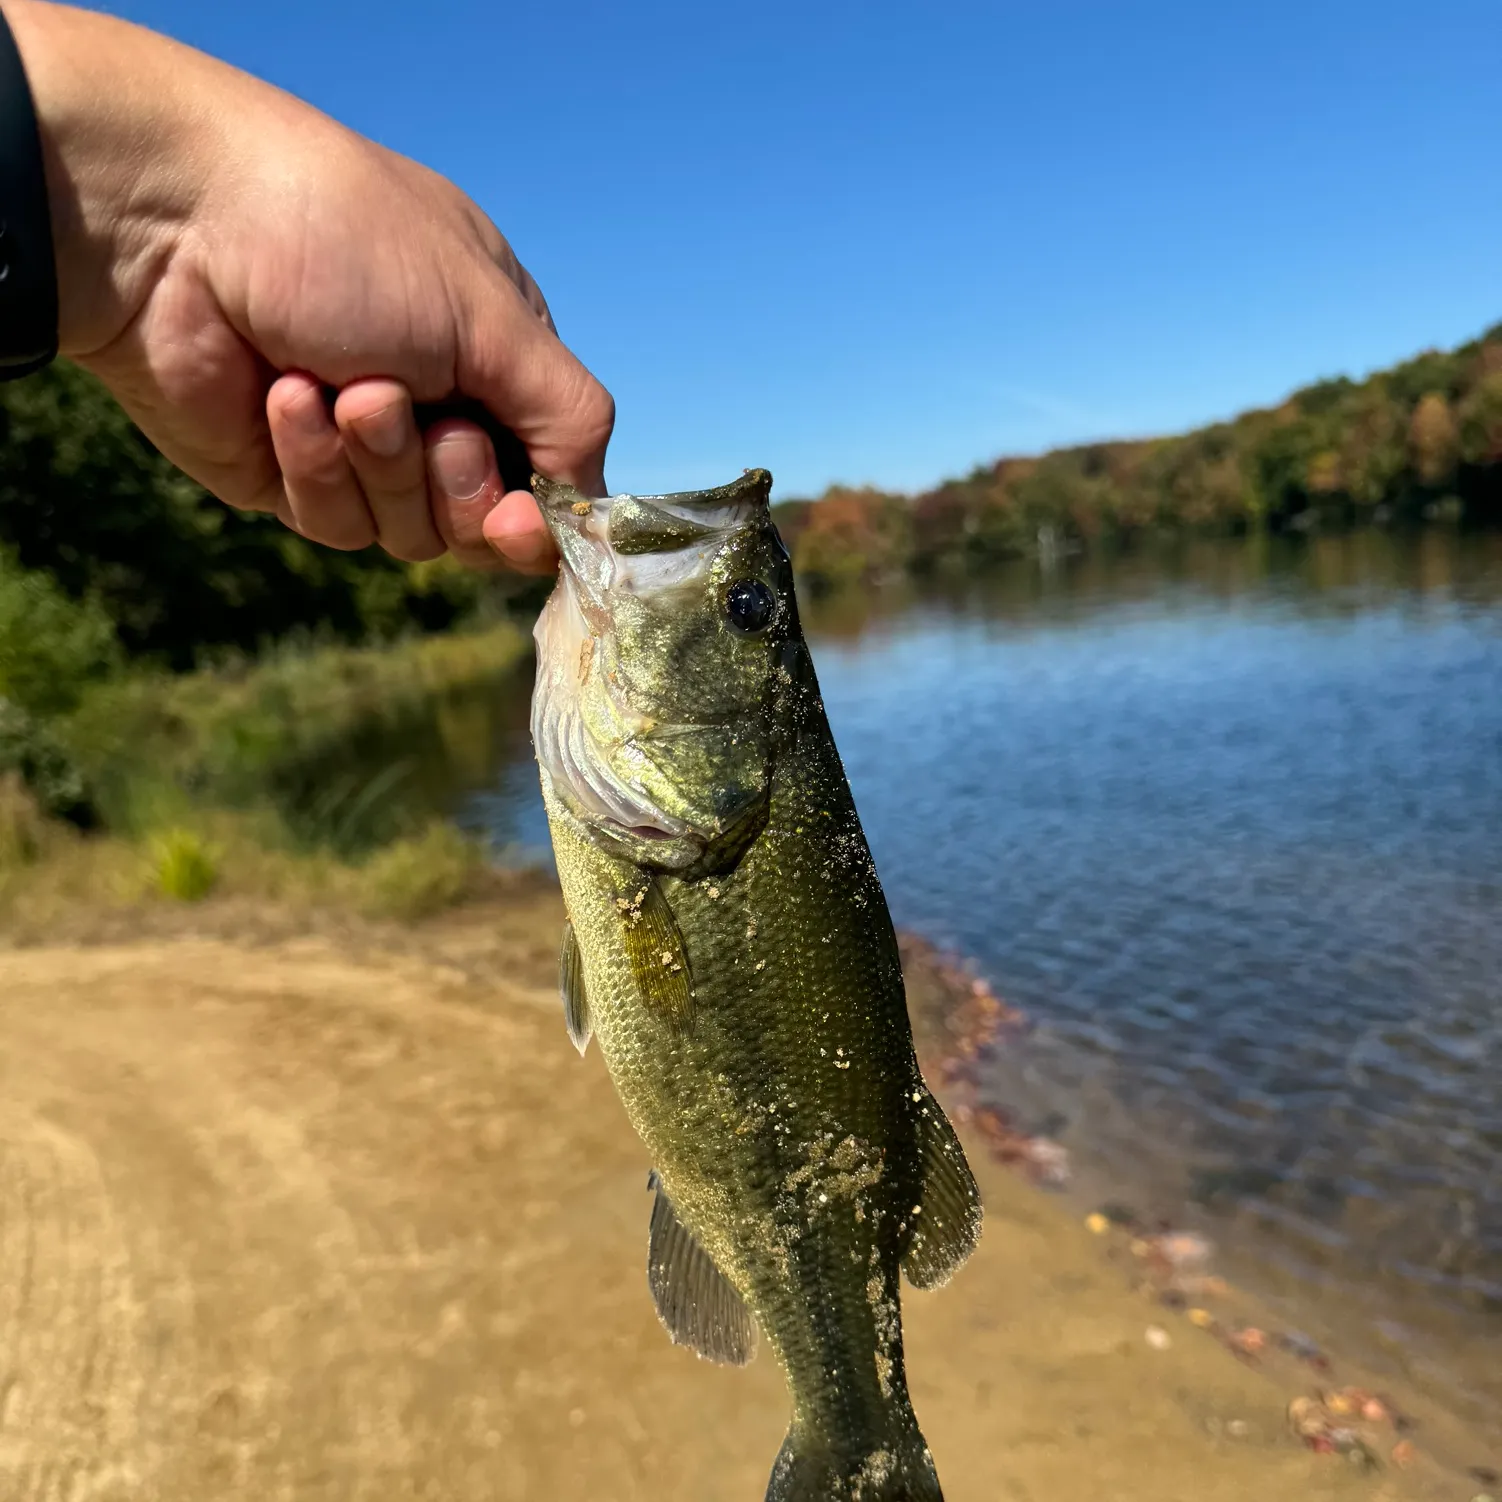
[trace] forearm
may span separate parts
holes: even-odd
[[[199,78],[208,59],[165,38],[114,18],[38,0],[4,0],[4,8],[31,83],[45,159],[59,290],[59,345],[64,354],[88,355],[110,343],[133,318],[205,191],[200,165],[214,149],[219,128]]]

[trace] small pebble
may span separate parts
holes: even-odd
[[[1189,1309],[1187,1316],[1191,1323],[1200,1328],[1207,1328],[1214,1324],[1214,1316],[1205,1309],[1196,1307]]]
[[[1227,1425],[1227,1431],[1233,1438],[1245,1438],[1249,1433],[1249,1426],[1245,1420],[1233,1419]]]
[[[1252,1354],[1260,1353],[1266,1347],[1266,1335],[1260,1328],[1250,1326],[1237,1331],[1232,1338],[1237,1347],[1243,1351]]]
[[[1094,1235],[1103,1235],[1110,1229],[1110,1221],[1105,1215],[1099,1212],[1093,1212],[1085,1217],[1085,1225]]]
[[[1373,1423],[1386,1423],[1391,1421],[1391,1415],[1385,1404],[1379,1399],[1373,1397],[1366,1400],[1361,1409],[1362,1417],[1367,1421]]]
[[[1326,1426],[1324,1411],[1317,1400],[1306,1395],[1297,1397],[1290,1402],[1287,1412],[1290,1425],[1299,1436],[1311,1442],[1324,1437]]]
[[[1405,1468],[1413,1463],[1417,1453],[1416,1448],[1411,1441],[1405,1440],[1398,1442],[1392,1449],[1390,1453],[1392,1463],[1401,1468]]]
[[[1210,1256],[1212,1248],[1209,1242],[1203,1237],[1191,1232],[1168,1233],[1158,1238],[1157,1250],[1175,1268],[1184,1268],[1202,1263]]]
[[[1166,1330],[1159,1326],[1154,1325],[1146,1328],[1144,1339],[1151,1348],[1161,1351],[1168,1349],[1171,1345],[1171,1338]]]

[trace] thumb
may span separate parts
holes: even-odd
[[[552,479],[565,481],[588,495],[605,495],[604,462],[615,419],[614,399],[528,304],[515,284],[498,270],[489,267],[462,313],[458,381],[460,393],[481,403],[523,443],[534,469]]]

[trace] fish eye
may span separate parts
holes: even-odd
[[[777,598],[772,589],[761,580],[752,578],[738,581],[730,585],[725,598],[725,613],[730,624],[739,631],[750,634],[764,630],[774,619],[777,609]]]

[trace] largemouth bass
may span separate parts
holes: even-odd
[[[568,1030],[580,1052],[595,1038],[627,1113],[654,1160],[647,1281],[670,1337],[719,1362],[749,1361],[759,1325],[784,1370],[792,1401],[792,1425],[772,1470],[767,1502],[942,1502],[938,1479],[906,1391],[898,1271],[921,1289],[942,1284],[968,1255],[980,1231],[980,1200],[958,1139],[917,1069],[893,926],[833,740],[799,622],[789,559],[768,513],[771,476],[759,469],[720,489],[666,496],[595,499],[539,478],[532,486],[563,559],[558,582],[539,619],[532,733],[568,916],[559,973]]]

